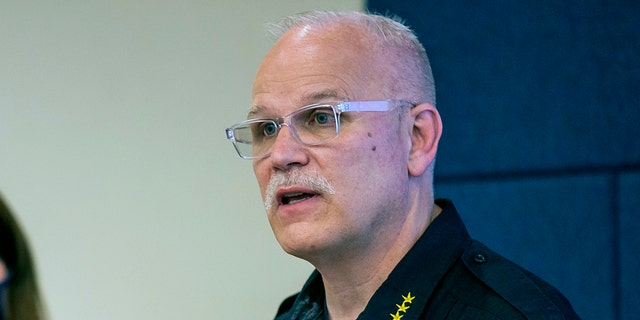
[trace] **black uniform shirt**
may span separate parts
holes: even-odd
[[[447,200],[437,200],[436,204],[443,209],[412,248],[394,269],[370,300],[358,319],[363,320],[389,319],[394,320],[439,319],[579,319],[567,299],[553,287],[536,276],[504,258],[470,237],[452,202]],[[312,274],[299,294],[290,297],[282,303],[276,316],[276,320],[322,320],[327,318],[322,277],[316,269]]]

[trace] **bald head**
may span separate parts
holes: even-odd
[[[363,64],[373,78],[364,78],[360,81],[375,81],[377,86],[376,90],[388,98],[402,99],[418,103],[426,102],[435,105],[435,90],[433,78],[426,52],[414,33],[410,29],[394,18],[358,12],[321,12],[315,11],[287,17],[272,26],[271,31],[278,39],[269,55],[283,53],[279,50],[296,50],[290,56],[314,54],[322,50],[328,51],[317,63],[331,64],[333,60],[338,60],[349,56],[353,64]],[[287,47],[295,41],[300,41],[298,46]],[[356,97],[360,99],[372,99],[372,97]],[[344,54],[348,50],[352,52]]]

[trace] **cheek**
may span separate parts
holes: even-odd
[[[270,175],[268,171],[262,168],[263,166],[258,165],[254,163],[253,170],[254,170],[254,174],[256,178],[260,189],[261,195],[264,199],[264,194],[270,179]]]
[[[340,151],[337,154],[337,158],[331,162],[338,163],[346,163],[351,164],[343,168],[346,170],[345,177],[350,177],[354,179],[364,179],[374,181],[376,177],[382,174],[395,164],[399,164],[398,151],[398,141],[390,141],[390,136],[372,131],[364,131],[357,140],[353,140]],[[362,180],[357,183],[361,184]]]
[[[1,259],[0,261],[0,283],[1,283],[5,280],[8,275],[8,271],[3,261]],[[3,301],[1,300],[0,300],[1,303]]]
[[[385,170],[390,170],[396,174],[402,175],[407,173],[408,148],[406,147],[406,142],[401,135],[394,132],[378,132],[372,131],[367,133],[365,141],[367,148],[363,150],[366,154],[362,158],[367,158],[374,163],[375,168],[380,171]]]
[[[398,153],[400,149],[399,148],[402,142],[397,136],[391,136],[379,133],[367,132],[365,142],[367,146],[369,153],[374,157],[387,157]]]

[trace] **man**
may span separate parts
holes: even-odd
[[[435,107],[435,89],[426,53],[412,31],[399,22],[381,16],[358,13],[312,12],[284,19],[280,25],[280,36],[259,67],[254,81],[249,119],[227,129],[227,135],[242,158],[251,159],[264,201],[268,219],[278,242],[286,252],[310,262],[316,269],[299,293],[284,301],[275,319],[523,319],[527,318],[578,319],[567,300],[551,286],[470,238],[452,203],[446,200],[434,200],[432,181],[438,143],[442,130],[441,119]]]

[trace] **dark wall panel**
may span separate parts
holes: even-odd
[[[620,183],[620,231],[619,235],[620,247],[620,264],[621,270],[620,277],[620,281],[622,288],[620,297],[623,319],[627,320],[634,319],[640,319],[640,219],[638,219],[640,204],[640,172],[622,175]]]

